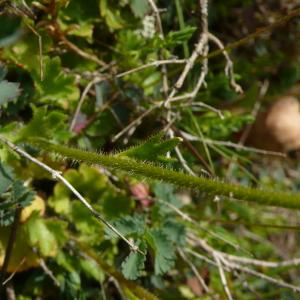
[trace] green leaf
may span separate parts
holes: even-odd
[[[122,272],[123,274],[127,279],[134,280],[138,278],[145,267],[146,255],[144,255],[138,252],[131,252],[129,255],[122,264]],[[140,250],[144,252],[145,254],[146,250],[146,244],[142,242],[137,243],[137,244]]]
[[[173,31],[169,32],[166,38],[166,42],[165,42],[167,46],[173,46],[180,45],[185,42],[189,40],[192,36],[195,31],[196,31],[197,27],[186,26],[185,28],[179,31]]]
[[[114,193],[116,192],[108,192],[107,194],[106,192],[102,198],[103,203],[102,204],[104,214],[109,218],[116,218],[130,213],[130,210],[132,206],[132,199],[125,195]]]
[[[153,249],[155,257],[155,262],[154,267],[155,273],[156,275],[160,275],[165,273],[171,269],[174,266],[175,262],[176,255],[175,254],[175,248],[171,241],[169,240],[167,235],[163,232],[161,230],[155,229],[150,230],[152,231],[147,232],[146,239],[152,249]]]
[[[0,195],[5,192],[9,193],[0,200],[0,226],[9,226],[13,222],[16,206],[18,205],[24,208],[29,205],[32,201],[35,195],[35,193],[28,188],[24,186],[23,182],[20,180],[15,180],[12,170],[8,167],[0,163]]]
[[[84,164],[80,164],[79,170],[71,169],[67,170],[64,174],[64,177],[86,198],[92,202],[98,202],[108,200],[112,192],[107,184],[107,177],[103,174],[101,174],[97,168],[91,167]],[[69,215],[71,209],[70,198],[73,197],[69,189],[65,187],[62,183],[56,183],[54,190],[54,194],[49,200],[49,204],[57,213],[61,214]],[[121,206],[124,207],[125,205],[124,201],[120,201],[122,202]]]
[[[114,30],[123,28],[124,24],[124,22],[120,14],[120,12],[118,9],[114,9],[108,5],[108,1],[106,0],[100,0],[100,13],[102,17],[104,17],[108,27],[109,27],[109,29],[113,31]]]
[[[13,173],[11,168],[5,165],[0,162],[0,195],[6,191],[12,183],[13,181]]]
[[[60,112],[55,110],[48,112],[47,107],[43,106],[38,108],[32,106],[33,112],[33,116],[29,123],[21,129],[18,135],[17,140],[22,141],[29,138],[40,137],[45,137],[47,138],[52,137],[65,131],[66,125],[66,115]]]
[[[183,205],[179,198],[176,195],[174,190],[174,186],[164,183],[155,183],[153,187],[153,191],[156,197],[173,205],[178,208],[182,207]],[[166,212],[168,212],[172,211],[171,208],[167,207],[166,205],[162,205],[160,204],[161,209]]]
[[[162,142],[163,133],[158,133],[152,137],[147,141],[139,145],[133,147],[118,154],[120,156],[125,156],[136,159],[146,161],[144,160],[151,161],[165,161],[164,155],[168,152],[174,149],[181,141],[181,139],[177,137],[163,141]]]
[[[71,272],[69,273],[75,272],[76,268],[73,266],[74,262],[74,257],[71,257],[68,252],[67,252],[60,250],[55,258],[55,259],[58,264],[59,265],[69,272]]]
[[[67,19],[65,24],[62,20],[60,25],[62,30],[63,30],[68,33],[66,34],[69,36],[75,36],[80,37],[85,39],[90,43],[94,42],[93,41],[93,34],[94,26],[91,21],[88,21],[78,20],[78,23],[70,24],[67,23],[68,20]]]
[[[56,239],[54,233],[50,231],[46,223],[43,219],[39,217],[38,213],[34,212],[31,216],[29,220],[25,224],[28,234],[29,242],[32,247],[36,247],[42,256],[46,257],[48,256],[53,257],[57,255],[58,249],[58,244]]]
[[[6,66],[4,64],[0,63],[0,81],[4,80],[5,76],[6,78],[7,72],[8,71]]]
[[[34,192],[29,190],[28,188],[24,186],[23,182],[19,180],[17,180],[13,182],[11,194],[11,198],[14,203],[18,203],[21,207],[25,207],[29,205],[32,201],[35,195],[35,193]]]
[[[217,115],[213,112],[208,112],[201,115],[201,117],[191,119],[191,112],[185,116],[187,122],[185,124],[191,123],[191,128],[195,127],[194,130],[186,129],[190,132],[195,135],[199,135],[197,128],[198,125],[203,134],[206,138],[217,139],[226,139],[235,132],[238,132],[248,124],[253,123],[253,116],[249,114],[241,115],[234,115],[228,111],[224,111],[223,114],[224,118],[222,119]],[[197,126],[195,126],[195,121],[196,123]]]
[[[40,75],[37,69],[32,73],[34,78],[36,82],[37,89],[40,95],[40,101],[45,101],[58,102],[66,107],[69,107],[71,102],[79,98],[79,90],[75,84],[75,78],[73,75],[65,74],[62,70],[61,62],[59,57],[50,58],[45,56],[44,61],[44,78],[42,82],[40,79]]]
[[[76,202],[72,202],[72,206],[71,215],[69,218],[73,221],[77,230],[82,234],[85,234],[82,238],[86,239],[91,240],[96,243],[100,241],[102,236],[103,236],[103,229],[101,225],[90,212],[90,211],[79,202],[75,201]]]
[[[142,234],[145,230],[146,226],[145,219],[140,215],[136,215],[134,216],[127,216],[119,220],[113,222],[113,226],[125,236],[136,234],[138,235]],[[109,229],[106,229],[106,233],[108,237],[114,237],[117,235]]]
[[[135,16],[140,18],[144,17],[147,12],[148,12],[150,8],[149,4],[147,0],[130,0],[130,5],[131,9],[133,12]]]
[[[61,299],[73,299],[84,300],[87,298],[83,296],[82,284],[81,280],[80,275],[77,271],[77,269],[74,270],[76,271],[70,272],[65,272],[64,276],[63,277],[59,278],[60,284]]]
[[[183,246],[185,244],[186,232],[185,227],[182,223],[181,225],[177,220],[173,220],[169,219],[165,221],[162,227],[162,230],[167,237],[175,244]]]
[[[19,83],[9,82],[6,80],[4,80],[0,82],[0,106],[4,105],[6,103],[15,99],[20,95],[21,89],[19,88],[20,84]]]
[[[66,231],[68,224],[66,221],[64,221],[57,219],[48,219],[47,218],[46,223],[48,229],[55,237],[57,244],[61,247],[64,245],[68,238],[67,231]]]
[[[84,258],[85,259],[80,259],[80,265],[83,270],[86,274],[100,282],[103,282],[105,276],[104,272],[100,269],[98,264],[93,260],[92,259]]]

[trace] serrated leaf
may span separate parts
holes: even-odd
[[[0,163],[0,194],[1,194],[6,191],[12,183],[13,181],[13,173],[11,168]]]
[[[4,80],[0,82],[0,106],[6,104],[6,103],[15,99],[20,95],[21,89],[19,88],[20,84],[19,83],[9,82],[6,80]]]
[[[9,226],[13,222],[15,213],[16,205],[19,205],[24,208],[29,205],[32,201],[35,195],[35,193],[28,188],[24,186],[23,182],[20,180],[15,180],[13,177],[14,175],[10,168],[0,163],[0,195],[4,192],[10,192],[6,196],[0,203],[0,226]]]
[[[42,82],[40,79],[40,75],[38,71],[34,71],[32,74],[36,82],[37,89],[40,94],[41,100],[50,101],[58,101],[66,106],[69,106],[70,101],[79,99],[79,90],[75,84],[75,78],[73,75],[65,74],[62,70],[61,61],[59,57],[50,58],[45,56],[44,63],[44,78]]]
[[[126,279],[134,280],[137,279],[140,275],[141,271],[143,271],[145,267],[146,255],[144,255],[138,252],[131,252],[129,255],[122,264],[122,272]],[[139,249],[145,253],[146,249],[146,244],[141,242],[137,244],[139,248]]]
[[[174,190],[174,186],[170,185],[171,184],[159,183],[155,183],[153,187],[153,191],[156,197],[169,203],[170,203],[176,207],[179,208],[183,205],[178,197],[175,193]],[[170,208],[165,205],[160,205],[163,211],[168,212],[172,211],[171,208]]]
[[[142,234],[145,230],[146,226],[145,219],[140,215],[135,215],[134,217],[130,216],[123,217],[123,218],[114,222],[113,221],[113,226],[125,236],[136,234],[138,235]],[[116,234],[109,229],[106,229],[106,233],[108,237],[116,237]]]
[[[114,218],[118,218],[123,215],[129,214],[132,206],[132,201],[128,196],[111,192],[113,193],[105,193],[103,197],[102,198],[102,203],[103,211],[106,216],[111,219]]]
[[[21,141],[29,138],[40,137],[52,137],[58,132],[62,132],[66,126],[66,115],[58,111],[48,111],[46,106],[37,108],[32,105],[33,112],[33,116],[29,123],[21,129],[16,140]]]
[[[165,273],[171,269],[174,265],[176,256],[175,255],[175,248],[172,242],[168,239],[167,235],[160,230],[156,229],[152,229],[152,230],[148,232],[146,237],[147,241],[154,252],[155,258],[154,268],[155,272],[156,275],[160,275]]]
[[[162,229],[166,236],[175,244],[180,245],[184,245],[185,241],[186,233],[185,227],[184,225],[179,223],[178,221],[169,219],[165,221],[162,227]]]

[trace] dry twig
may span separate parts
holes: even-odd
[[[189,259],[185,254],[184,251],[179,248],[177,250],[182,259],[187,263],[193,272],[206,293],[210,293],[209,289],[201,275],[199,273],[196,267],[195,266]]]
[[[53,169],[47,165],[41,162],[11,142],[6,139],[2,136],[0,136],[0,141],[6,145],[21,156],[26,158],[46,171],[51,174],[53,178],[61,181],[79,200],[90,212],[95,218],[107,226],[111,230],[119,237],[127,243],[130,247],[132,251],[136,251],[144,254],[135,244],[130,241],[120,232],[113,226],[109,222],[105,220],[103,216],[91,206],[83,196],[76,190],[74,186],[69,183],[61,174],[61,172]]]
[[[88,83],[88,84],[85,88],[80,98],[77,106],[73,117],[71,122],[69,130],[72,132],[76,124],[77,119],[81,109],[83,103],[88,93],[93,86],[98,83],[102,81],[103,81],[103,77],[97,77]]]

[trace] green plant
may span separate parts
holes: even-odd
[[[268,109],[270,103],[285,94],[297,96],[299,77],[299,9],[297,1],[256,1],[132,0],[28,0],[0,1],[0,293],[0,298],[23,300],[36,299],[195,299],[298,299],[299,287],[299,185],[299,162],[287,153],[258,149],[244,143],[257,113]]]
[[[156,165],[150,163],[137,161],[136,159],[153,160],[154,155],[158,155],[161,153],[160,146],[164,152],[170,151],[174,146],[174,142],[177,143],[176,139],[160,143],[159,147],[155,147],[156,144],[147,141],[145,145],[140,146],[136,149],[131,149],[116,155],[105,155],[81,150],[50,143],[45,140],[33,140],[32,144],[37,146],[46,151],[53,152],[70,159],[104,166],[108,168],[125,171],[131,174],[140,175],[144,177],[159,180],[176,185],[182,188],[190,188],[215,196],[224,196],[233,199],[243,200],[257,203],[267,205],[290,208],[300,208],[300,195],[286,192],[272,191],[268,191],[260,189],[256,189],[232,184],[216,180],[192,176]],[[125,158],[122,156],[128,156],[129,158]]]

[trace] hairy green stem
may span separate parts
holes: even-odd
[[[108,168],[125,171],[131,174],[143,176],[147,178],[156,179],[176,185],[183,188],[190,188],[216,196],[223,196],[256,203],[261,204],[294,209],[300,209],[300,195],[293,193],[277,191],[271,191],[251,188],[216,180],[199,177],[190,176],[183,173],[168,169],[149,163],[139,161],[114,155],[107,155],[95,153],[50,143],[41,139],[30,142],[44,150],[57,153],[65,157],[93,164],[101,165]]]

